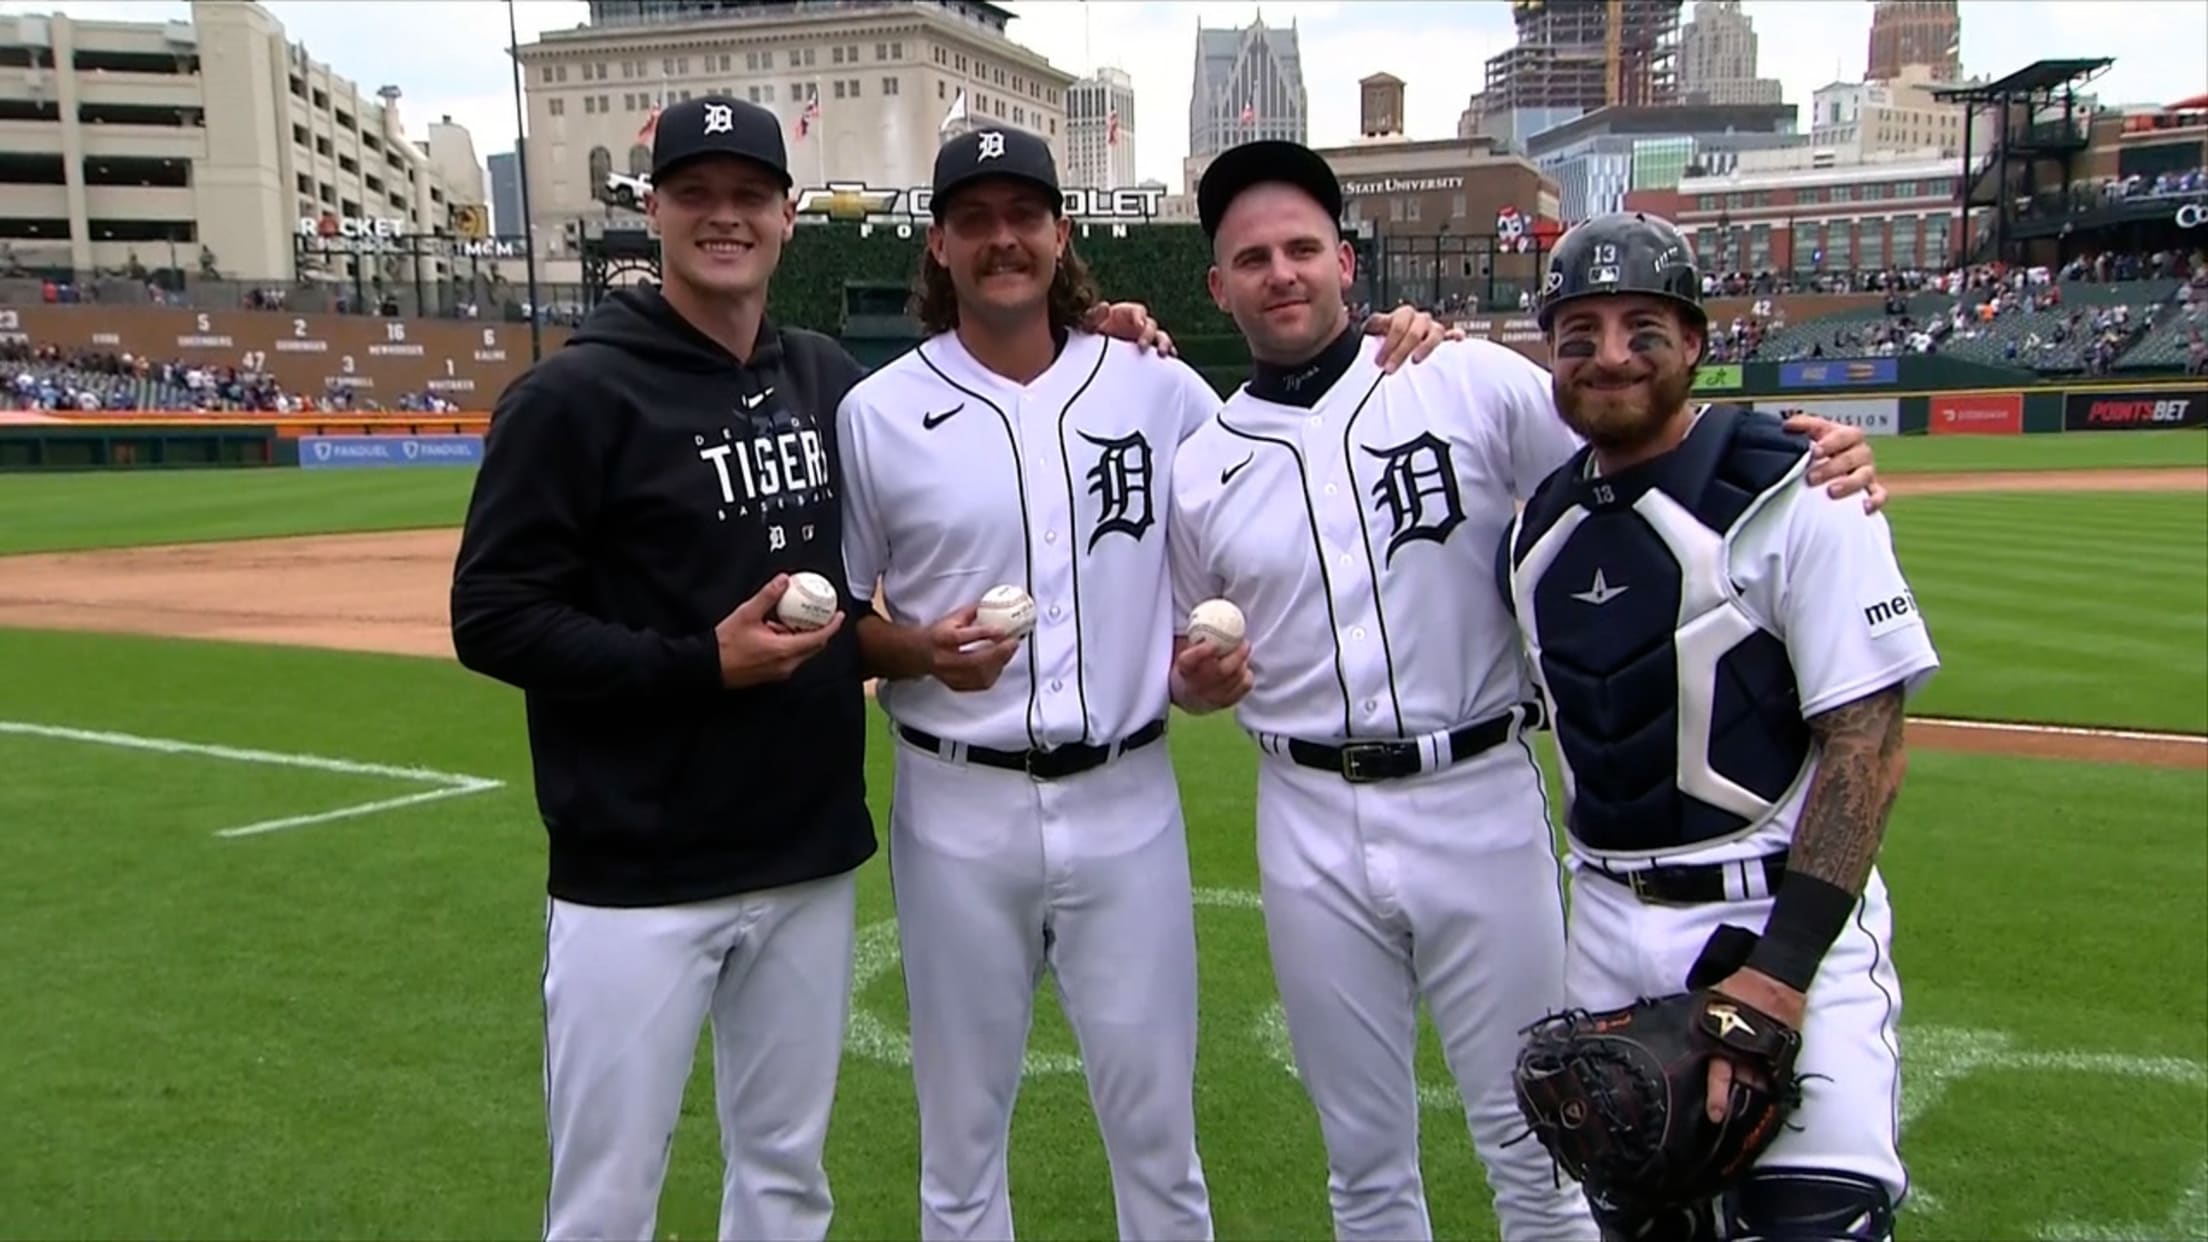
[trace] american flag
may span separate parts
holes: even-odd
[[[796,131],[797,137],[802,140],[818,120],[821,112],[819,96],[814,95],[808,101],[797,122]]]
[[[1107,129],[1107,146],[1116,146],[1119,134],[1120,123],[1116,108],[1109,110]]]
[[[652,142],[656,134],[656,127],[663,108],[656,102],[649,110],[646,120],[638,132],[637,137],[639,142],[648,143]]]
[[[1240,116],[1241,124],[1248,125],[1254,123],[1256,116],[1254,108],[1254,102],[1246,102]]]

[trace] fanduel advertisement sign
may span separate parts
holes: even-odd
[[[300,436],[300,467],[310,469],[395,468],[476,465],[482,460],[482,437],[477,435],[359,435],[313,436]]]

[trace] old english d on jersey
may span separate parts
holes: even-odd
[[[831,875],[861,862],[875,846],[862,788],[864,699],[850,627],[785,682],[731,691],[722,689],[714,626],[778,573],[808,570],[844,582],[833,409],[860,374],[856,363],[825,336],[764,325],[749,364],[739,362],[672,311],[655,289],[612,294],[569,342],[504,393],[491,425],[451,600],[456,648],[464,664],[526,690],[539,805],[551,837],[551,895],[588,904],[647,904],[700,899]]]

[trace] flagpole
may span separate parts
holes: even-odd
[[[541,361],[541,318],[543,309],[539,301],[534,245],[534,223],[530,206],[528,165],[526,154],[522,76],[518,52],[518,33],[514,0],[507,0],[509,23],[509,46],[516,125],[515,151],[520,190],[525,248],[525,265],[530,312],[529,319],[532,364]]]

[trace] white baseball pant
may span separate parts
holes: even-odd
[[[651,1239],[685,1087],[695,1059],[702,1024],[710,1018],[724,1174],[719,1230],[723,1239],[820,1240],[828,1231],[833,1205],[822,1159],[848,1014],[855,894],[853,873],[781,888],[670,907],[616,908],[549,902],[545,976],[545,1079],[552,1166],[544,1226],[546,1239]]]
[[[1565,929],[1560,867],[1552,847],[1539,773],[1525,744],[1513,740],[1451,768],[1399,780],[1360,784],[1268,754],[1261,766],[1257,812],[1262,898],[1271,958],[1300,1078],[1318,1113],[1327,1153],[1335,1238],[1405,1241],[1433,1236],[1419,1160],[1419,1106],[1414,1064],[1419,1000],[1424,999],[1441,1039],[1505,1239],[1594,1239],[1598,1233],[1576,1184],[1559,1176],[1544,1148],[1530,1140],[1504,1147],[1527,1129],[1515,1103],[1511,1077],[1525,1026],[1563,1006]]]
[[[1906,1192],[1906,1172],[1898,1152],[1900,1080],[1898,1025],[1902,999],[1891,951],[1892,917],[1883,880],[1874,868],[1856,913],[1827,953],[1811,986],[1796,1073],[1805,1076],[1802,1106],[1757,1165],[1851,1173],[1883,1182],[1898,1211]],[[1568,977],[1573,1004],[1600,1011],[1680,991],[1710,935],[1724,922],[1760,933],[1773,906],[1770,897],[1684,906],[1643,903],[1624,886],[1604,878],[1575,858]]]
[[[921,1138],[921,1237],[1009,1242],[1015,1235],[1007,1179],[1007,1146],[1037,988],[1048,970],[1078,1044],[1111,1170],[1119,1233],[1126,1240],[1210,1239],[1212,1229],[1207,1188],[1195,1144],[1193,1095],[1197,989],[1191,884],[1179,797],[1162,740],[1071,777],[1038,782],[1018,772],[948,761],[899,742],[888,850],[907,990]]]

